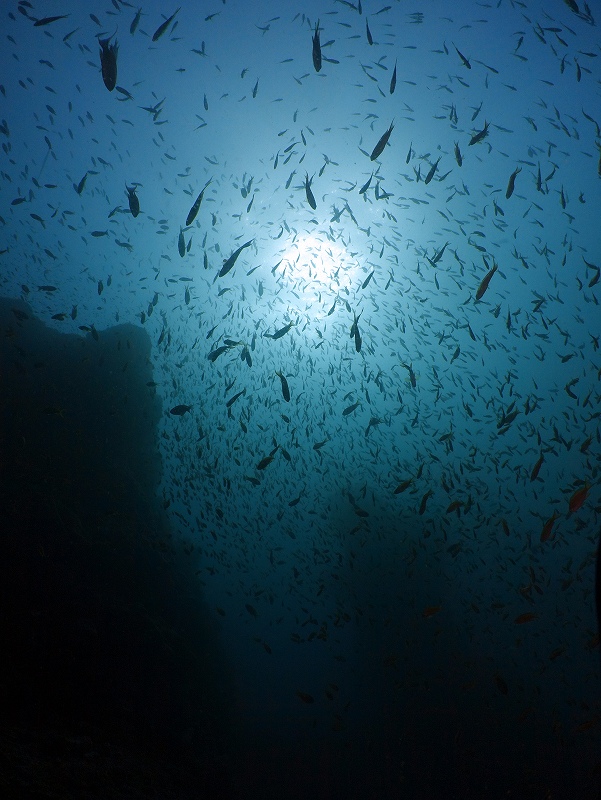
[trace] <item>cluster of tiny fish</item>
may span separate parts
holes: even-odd
[[[25,298],[39,317],[67,332],[97,337],[115,321],[138,321],[152,339],[154,378],[147,390],[162,397],[163,501],[179,537],[172,540],[197,562],[197,576],[234,657],[249,664],[243,691],[259,697],[276,678],[280,704],[340,732],[353,721],[353,667],[365,629],[378,632],[377,669],[393,696],[440,680],[441,661],[416,657],[424,641],[442,646],[466,695],[475,688],[509,718],[527,720],[547,697],[564,744],[599,734],[599,711],[589,700],[599,664],[591,594],[599,517],[601,350],[599,212],[601,196],[601,50],[594,12],[582,2],[429,3],[417,11],[402,3],[328,1],[297,13],[265,3],[187,4],[176,10],[108,0],[93,13],[76,2],[48,18],[37,3],[21,1],[4,16],[4,81],[0,98],[3,208],[0,227],[3,293]],[[480,668],[470,674],[476,643]]]

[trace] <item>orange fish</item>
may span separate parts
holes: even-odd
[[[532,612],[527,612],[517,616],[514,620],[515,624],[523,624],[535,620],[538,616]]]
[[[590,485],[586,482],[585,482],[584,486],[574,492],[569,501],[569,510],[572,514],[577,511],[581,508],[585,501],[588,495],[590,489]]]
[[[538,460],[534,466],[531,472],[530,481],[535,481],[538,476],[541,467],[544,459],[543,455],[541,454]]]
[[[541,532],[540,541],[543,542],[547,541],[551,535],[552,529],[556,520],[560,516],[555,510],[553,515],[546,521]]]
[[[422,617],[424,618],[428,618],[434,615],[440,611],[441,610],[441,606],[433,606],[429,607],[426,607],[422,613]]]

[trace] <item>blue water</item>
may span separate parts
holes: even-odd
[[[2,121],[1,294],[23,300],[50,329],[87,338],[122,322],[141,326],[150,338],[153,388],[164,409],[157,436],[163,475],[157,494],[166,509],[178,554],[185,551],[196,578],[187,592],[203,601],[234,681],[224,746],[240,796],[395,797],[593,797],[600,776],[599,644],[594,609],[594,564],[599,526],[600,384],[601,51],[598,26],[583,2],[363,3],[186,2],[156,42],[151,36],[176,7],[147,1],[134,33],[129,32],[138,7],[115,0],[95,6],[66,2],[4,7],[0,110]],[[118,43],[116,88],[108,92],[100,71],[98,37]],[[141,213],[132,215],[125,186],[135,186]],[[315,69],[312,40],[318,24],[322,65]],[[188,227],[185,218],[206,185],[198,213]],[[570,499],[585,486],[584,501],[571,513]],[[374,161],[370,156],[387,130],[389,141]],[[35,27],[34,19],[65,14],[66,18]],[[246,242],[227,275],[223,263]]]

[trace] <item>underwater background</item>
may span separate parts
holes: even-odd
[[[0,785],[6,797],[459,798],[598,798],[601,775],[600,659],[595,603],[595,563],[600,522],[601,388],[601,44],[598,7],[572,0],[473,2],[243,2],[128,3],[28,2],[3,2],[0,84],[0,495],[3,507],[1,580]]]

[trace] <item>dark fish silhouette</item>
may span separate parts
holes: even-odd
[[[390,126],[384,134],[383,134],[371,153],[370,160],[374,161],[380,156],[389,140],[391,134],[394,127],[394,122],[392,122]]]
[[[110,44],[110,37],[106,39],[99,39],[99,43],[101,48],[100,53],[101,68],[103,81],[107,89],[112,92],[116,86],[117,76],[117,66],[118,44],[116,40],[113,44]]]
[[[181,8],[180,7],[166,20],[159,26],[153,35],[152,40],[154,43],[163,35],[173,20]]]
[[[318,20],[315,27],[313,38],[312,52],[313,64],[316,71],[319,72],[321,68],[322,64],[321,47],[320,43],[319,26],[319,20]]]

